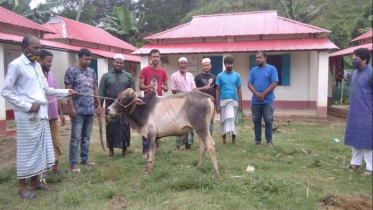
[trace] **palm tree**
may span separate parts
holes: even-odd
[[[36,22],[40,23],[44,23],[48,21],[52,15],[61,13],[66,9],[56,9],[64,4],[62,3],[64,2],[52,2],[48,3],[36,5],[38,6],[34,8],[34,9],[26,11],[23,15],[25,17]]]
[[[315,6],[311,5],[306,8],[302,8],[301,1],[289,0],[287,2],[283,0],[280,0],[281,3],[285,11],[286,16],[290,19],[306,23],[308,23],[315,19],[322,14],[325,9],[327,5],[328,4],[323,4],[320,6],[316,8]]]
[[[113,34],[125,39],[130,43],[135,44],[138,40],[138,38],[143,37],[139,33],[140,29],[144,24],[145,17],[145,13],[142,11],[135,11],[129,10],[129,8],[123,5],[119,7],[114,6],[112,15],[107,15],[103,18],[101,18],[99,27],[103,29],[112,33]]]

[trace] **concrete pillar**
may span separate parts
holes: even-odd
[[[328,67],[328,73],[329,77],[328,82],[328,106],[332,106],[332,75],[331,70],[329,65],[328,64],[329,69]]]
[[[328,66],[329,66],[328,52],[326,51],[322,51],[318,52],[318,81],[317,108],[317,113],[318,117],[325,118],[327,117],[328,92],[329,74]]]
[[[6,136],[6,101],[1,95],[0,98],[0,136]],[[2,89],[2,85],[4,84],[5,72],[7,66],[5,66],[5,53],[4,44],[2,43],[0,43],[0,82],[1,86],[0,87],[0,92]]]
[[[308,92],[309,98],[310,103],[311,101],[310,108],[315,109],[316,109],[316,105],[318,90],[318,52],[316,51],[311,51],[310,54],[310,58],[309,63],[310,61],[309,76],[309,94]]]
[[[97,61],[97,72],[98,76],[97,74],[98,82],[99,82],[101,78],[104,73],[108,72],[109,69],[108,60],[107,58],[98,58]]]

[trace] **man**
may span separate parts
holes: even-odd
[[[173,94],[175,94],[181,92],[188,92],[193,91],[196,87],[193,75],[186,70],[187,66],[187,60],[185,57],[181,57],[178,61],[179,68],[177,72],[176,72],[171,75],[171,89]],[[183,145],[186,145],[186,149],[190,149],[194,141],[194,132],[192,131],[186,134],[184,138],[180,140],[179,136],[176,136],[176,146],[175,151],[179,151],[181,143],[182,140]]]
[[[276,87],[279,80],[278,78],[277,69],[273,66],[266,63],[267,56],[265,51],[260,51],[256,53],[256,62],[257,66],[252,68],[249,75],[248,82],[248,87],[253,94],[252,97],[252,104],[251,109],[252,113],[252,117],[254,125],[255,137],[254,143],[257,145],[261,144],[261,139],[262,135],[261,124],[262,118],[264,118],[265,126],[265,137],[267,142],[267,146],[271,148],[273,147],[272,138],[272,130],[273,118],[274,106],[273,102],[275,98],[274,91],[273,91]]]
[[[61,169],[60,169],[58,164],[61,156],[61,143],[60,126],[58,120],[58,116],[61,121],[61,126],[65,126],[65,119],[59,100],[52,96],[47,96],[48,104],[48,114],[50,130],[53,144],[55,159],[55,164],[52,169],[52,172],[59,174],[64,174],[65,172]],[[57,89],[56,81],[54,75],[50,70],[53,60],[53,54],[46,50],[41,50],[39,61],[38,61],[42,69],[44,75],[47,80],[49,87]]]
[[[14,106],[15,119],[17,130],[17,175],[19,182],[19,196],[23,199],[35,199],[39,197],[31,190],[49,190],[48,186],[38,182],[38,175],[44,171],[52,168],[55,163],[55,159],[49,125],[48,118],[48,103],[46,96],[64,97],[78,93],[72,89],[68,90],[49,88],[40,66],[38,62],[41,46],[39,39],[33,36],[27,36],[23,38],[21,46],[23,51],[22,55],[9,64],[7,74],[5,78],[1,95]],[[29,189],[27,189],[25,178],[31,178]]]
[[[129,88],[135,89],[135,83],[131,74],[123,70],[125,58],[122,54],[115,55],[112,63],[114,68],[102,76],[99,85],[99,95],[102,97],[107,97],[115,99],[119,96],[121,92]],[[114,148],[122,148],[122,156],[128,156],[127,149],[130,145],[130,140],[131,136],[130,129],[130,124],[125,122],[125,116],[123,115],[110,116],[106,112],[106,133],[107,147],[109,148],[109,152],[108,159],[112,158],[114,154]],[[106,108],[109,107],[115,100],[109,99],[105,99]],[[104,103],[104,98],[99,99],[102,105]]]
[[[139,89],[144,91],[145,96],[148,92],[149,92],[153,90],[156,91],[159,96],[162,96],[162,90],[166,92],[168,91],[168,86],[167,82],[168,78],[167,75],[166,70],[160,67],[160,53],[158,49],[152,49],[149,54],[150,58],[150,65],[142,69],[139,76],[140,79],[139,84]],[[143,150],[143,158],[146,158],[148,153],[148,142],[146,138],[142,136]]]
[[[216,76],[210,73],[211,69],[211,62],[210,58],[205,58],[202,60],[203,72],[197,75],[196,76],[194,80],[197,88],[195,89],[201,91],[210,95],[215,98],[216,98],[216,84],[215,86],[216,80]],[[214,124],[214,119],[211,119],[210,126],[210,134],[212,137]]]
[[[88,161],[89,151],[89,143],[92,129],[95,110],[95,106],[97,106],[96,111],[97,115],[100,116],[101,104],[98,97],[97,78],[95,71],[89,67],[91,60],[91,52],[87,49],[83,48],[78,51],[78,65],[68,68],[65,74],[64,82],[66,88],[72,88],[81,94],[73,97],[69,96],[68,105],[70,110],[71,126],[71,135],[69,151],[69,155],[70,171],[73,173],[80,173],[80,169],[77,165],[77,156],[79,144],[80,144],[81,150],[80,156],[81,158],[81,165],[90,166],[96,166],[96,163]]]
[[[352,57],[352,65],[356,70],[352,73],[350,89],[350,105],[345,134],[344,144],[352,147],[352,156],[350,165],[347,167],[350,169],[357,169],[361,167],[363,158],[364,157],[366,164],[366,168],[362,175],[372,175],[372,158],[373,160],[372,152],[373,148],[372,143],[373,132],[372,131],[372,108],[373,94],[372,67],[368,65],[371,56],[369,50],[366,48],[359,48],[354,51]]]
[[[218,114],[220,111],[221,132],[224,146],[226,143],[226,135],[232,135],[232,144],[236,144],[236,136],[237,134],[235,121],[237,114],[237,110],[242,111],[242,94],[241,87],[242,83],[241,78],[239,74],[233,70],[234,64],[234,60],[232,56],[228,56],[224,58],[224,63],[226,70],[218,74],[216,81],[216,110]]]

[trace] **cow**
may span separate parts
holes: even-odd
[[[197,133],[200,139],[200,151],[199,162],[197,166],[198,170],[201,167],[206,149],[209,151],[212,161],[214,172],[218,176],[218,166],[215,149],[215,143],[210,134],[209,129],[210,122],[214,115],[214,98],[207,94],[197,91],[182,93],[161,97],[157,96],[155,91],[150,92],[144,97],[140,97],[133,89],[129,88],[121,93],[113,104],[107,110],[109,114],[125,114],[126,119],[133,129],[143,136],[147,138],[149,142],[148,163],[145,169],[148,171],[152,168],[155,160],[156,146],[160,138],[170,136],[179,136],[182,138],[187,133],[193,130]]]

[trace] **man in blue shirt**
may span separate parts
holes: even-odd
[[[242,96],[241,87],[242,83],[241,78],[239,74],[233,70],[234,60],[232,56],[228,56],[224,58],[224,63],[226,70],[218,74],[216,81],[216,110],[218,114],[220,111],[221,133],[223,141],[223,145],[227,144],[226,143],[226,134],[232,135],[232,144],[236,144],[236,137],[237,133],[235,121],[237,114],[237,110],[242,111]]]
[[[267,142],[267,146],[271,148],[273,147],[272,140],[272,130],[273,118],[274,106],[273,102],[275,98],[274,91],[279,81],[278,76],[277,69],[273,66],[266,63],[267,56],[265,51],[260,51],[256,53],[256,62],[257,66],[253,67],[250,72],[248,80],[248,87],[253,94],[252,99],[252,105],[251,107],[255,133],[255,144],[258,145],[261,143],[261,138],[262,134],[261,127],[261,121],[264,117],[265,125],[265,137]]]

